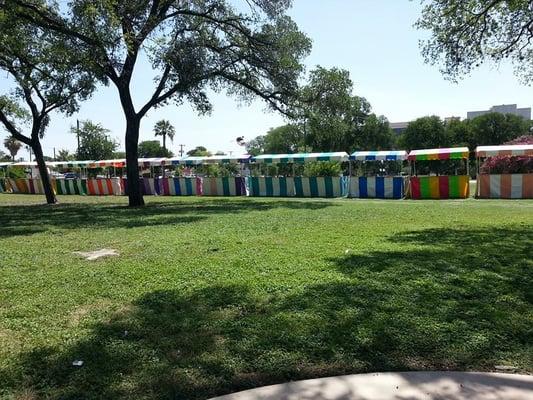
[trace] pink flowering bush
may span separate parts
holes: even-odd
[[[533,173],[533,157],[525,156],[499,156],[497,157],[487,158],[481,166],[480,170],[482,174],[510,174],[529,173]],[[506,143],[507,145],[526,144],[533,144],[533,136],[529,135],[527,136],[522,136]]]

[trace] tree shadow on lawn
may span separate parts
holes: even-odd
[[[286,291],[273,291],[267,287],[239,285],[216,285],[185,292],[164,290],[148,293],[104,322],[92,325],[90,335],[62,348],[42,347],[21,355],[12,367],[0,372],[0,379],[11,394],[29,389],[44,397],[65,399],[78,398],[201,399],[253,387],[299,379],[377,371],[418,370],[490,370],[498,363],[507,361],[530,373],[533,338],[531,245],[532,231],[526,227],[470,230],[440,229],[405,233],[388,240],[424,248],[354,255],[331,260],[331,266],[343,272],[343,278]],[[82,368],[71,367],[72,360],[85,361]],[[432,241],[439,237],[438,246]]]
[[[50,227],[66,229],[93,228],[130,228],[171,224],[192,223],[206,219],[211,216],[222,214],[233,214],[284,208],[298,210],[318,210],[328,207],[337,206],[333,202],[323,201],[301,201],[293,200],[263,201],[214,199],[210,200],[179,202],[165,202],[149,203],[145,206],[140,208],[132,208],[122,205],[99,203],[59,204],[55,206],[33,205],[0,206],[0,238],[21,235],[29,235],[47,231]]]

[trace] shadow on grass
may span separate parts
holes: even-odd
[[[251,201],[218,199],[204,200],[181,202],[177,201],[150,203],[140,208],[130,208],[126,206],[103,203],[67,203],[54,206],[38,205],[32,205],[0,206],[0,237],[4,237],[33,234],[47,231],[49,227],[68,229],[91,228],[129,228],[158,225],[191,223],[200,221],[214,215],[223,214],[243,213],[255,211],[266,211],[278,208],[284,208],[296,210],[317,210],[336,205],[334,203],[323,201],[312,202],[308,201],[287,200],[269,201]]]
[[[419,370],[491,370],[496,363],[510,363],[530,373],[533,336],[532,298],[533,274],[531,253],[532,229],[526,226],[496,230],[468,230],[446,229],[409,232],[388,239],[406,245],[406,251],[376,252],[332,259],[331,266],[342,273],[343,279],[302,287],[291,291],[269,292],[255,286],[237,285],[215,285],[186,292],[164,290],[148,293],[104,322],[93,325],[90,334],[76,343],[59,348],[42,347],[21,355],[16,364],[0,372],[0,379],[11,394],[30,388],[41,396],[54,399],[99,398],[200,399],[253,387],[299,379],[376,371]],[[72,360],[85,361],[82,368],[71,367]]]

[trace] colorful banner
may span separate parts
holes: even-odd
[[[255,163],[273,164],[302,163],[320,161],[332,161],[343,162],[348,161],[349,157],[347,153],[343,152],[329,152],[327,153],[306,153],[284,154],[274,154],[260,155],[252,158],[251,161]]]
[[[407,152],[402,150],[392,150],[390,151],[356,151],[350,155],[350,160],[363,161],[404,161],[407,157]]]
[[[87,190],[87,194],[92,195],[116,195],[118,196],[123,195],[123,187],[121,178],[91,178],[86,180]]]
[[[245,177],[223,177],[219,178],[211,177],[203,177],[202,182],[203,196],[242,196],[246,195]]]
[[[533,174],[482,174],[478,175],[477,184],[477,193],[479,198],[508,199],[533,199]]]
[[[291,197],[295,196],[295,191],[294,178],[290,177],[247,177],[247,185],[249,193],[249,196],[262,197]]]
[[[298,197],[343,197],[346,193],[346,189],[347,177],[294,177],[295,195]]]
[[[189,196],[202,195],[202,178],[196,177],[172,177],[170,178],[163,178],[158,180],[159,194],[166,196]]]
[[[410,180],[410,194],[412,199],[448,199],[467,198],[469,195],[469,176],[463,175],[457,176],[433,176],[411,177]]]
[[[404,197],[404,177],[399,176],[397,177],[351,177],[349,187],[349,197],[360,198],[370,198],[393,199],[400,199]]]
[[[52,185],[57,195],[87,195],[87,179],[52,179]]]
[[[459,147],[455,148],[444,148],[432,149],[412,150],[408,156],[408,160],[412,161],[429,160],[438,160],[461,159],[467,159],[469,156],[469,149],[466,147]]]
[[[13,193],[28,194],[44,194],[44,191],[42,183],[40,179],[21,178],[13,179],[9,178],[8,181]]]

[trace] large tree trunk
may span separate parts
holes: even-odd
[[[39,139],[32,141],[31,146],[32,150],[33,150],[38,167],[41,180],[45,194],[46,198],[48,204],[53,204],[57,203],[57,199],[53,190],[48,170],[45,163],[44,156],[41,145]]]
[[[130,207],[144,206],[144,200],[142,195],[139,176],[138,159],[138,143],[140,124],[140,120],[135,116],[131,117],[127,116],[127,123],[125,139],[127,170],[127,182],[129,202]]]
[[[163,136],[163,147],[165,151],[166,149],[166,134],[161,135]]]

